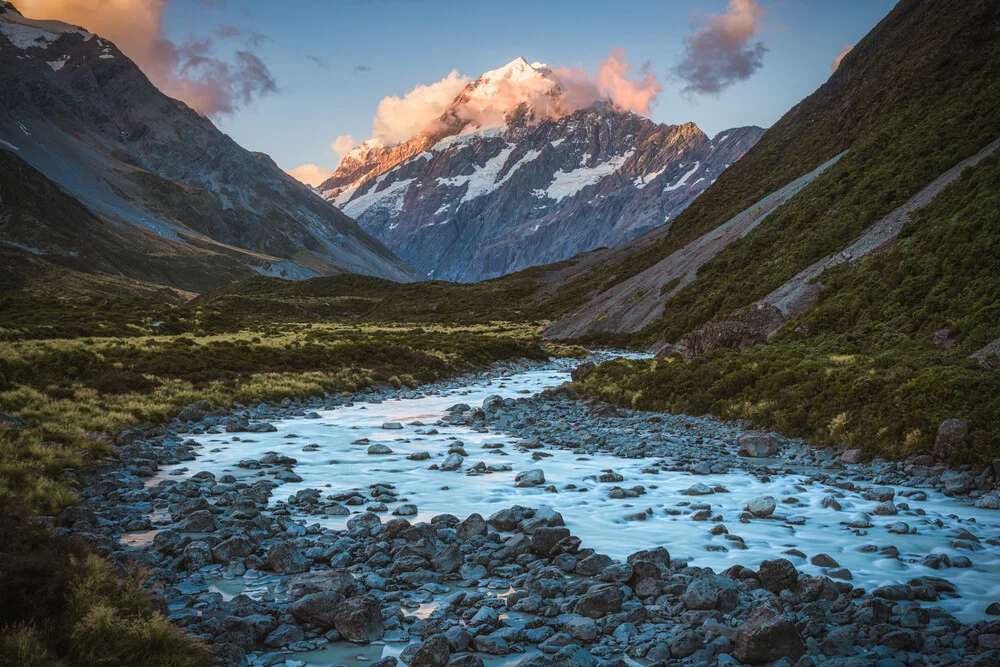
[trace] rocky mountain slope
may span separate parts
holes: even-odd
[[[561,87],[546,66],[518,59],[501,68],[487,73],[468,86],[440,118],[411,140],[392,146],[370,141],[348,153],[335,174],[319,188],[323,194],[401,257],[434,278],[470,282],[495,277],[538,264],[562,260],[595,247],[615,246],[672,220],[728,167],[754,145],[764,131],[757,127],[735,128],[710,139],[692,123],[673,126],[656,123],[602,101],[573,111],[564,100]],[[491,101],[503,96],[505,107]]]
[[[82,29],[54,21],[38,21],[22,16],[13,5],[0,1],[0,183],[5,206],[0,221],[0,241],[77,270],[127,276],[196,291],[260,273],[295,278],[354,272],[401,280],[421,279],[423,274],[407,266],[350,219],[283,172],[265,155],[247,151],[186,105],[163,95],[114,44]]]
[[[998,48],[996,5],[982,2],[965,5],[944,21],[942,9],[915,0],[902,3],[853,49],[827,83],[788,112],[744,158],[732,167],[669,227],[653,231],[624,246],[581,258],[577,265],[552,276],[549,288],[588,294],[582,306],[549,330],[556,337],[639,334],[643,339],[676,341],[695,327],[767,298],[805,271],[810,282],[819,275],[817,262],[832,266],[841,262],[824,259],[845,252],[860,256],[853,247],[874,229],[890,226],[894,233],[864,251],[866,255],[889,246],[909,214],[927,204],[967,167],[988,156],[992,149],[965,163],[1000,136],[1000,103],[990,94],[998,85],[986,64]],[[673,268],[687,262],[690,251],[712,240],[713,248],[698,262],[699,273],[672,274]],[[751,227],[740,226],[740,233],[726,236],[726,229],[744,219],[754,219]],[[936,35],[932,25],[941,20],[949,29]],[[913,53],[906,52],[907,41],[921,45]],[[825,166],[822,176],[813,171]]]
[[[857,447],[867,454],[899,457],[932,452],[940,424],[955,418],[965,423],[963,438],[948,447],[948,455],[970,462],[990,457],[1000,446],[999,304],[1000,282],[1000,76],[993,64],[1000,56],[1000,5],[989,0],[927,2],[903,0],[847,55],[831,78],[768,130],[758,144],[671,224],[617,248],[590,253],[540,276],[542,300],[564,309],[548,330],[550,337],[651,347],[664,359],[601,367],[577,388],[626,406],[752,419],[756,425],[840,447]]]

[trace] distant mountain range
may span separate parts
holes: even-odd
[[[407,265],[349,218],[279,169],[267,155],[247,151],[186,105],[162,94],[113,43],[67,23],[26,19],[12,4],[0,2],[0,242],[19,251],[74,270],[128,277],[197,292],[258,274],[297,278],[352,272],[403,281],[425,279],[421,272]]]
[[[759,140],[764,130],[757,127],[734,128],[709,139],[695,124],[661,125],[602,101],[574,110],[548,66],[519,58],[499,69],[486,73],[467,86],[440,117],[413,138],[391,146],[371,140],[348,153],[333,176],[317,188],[328,199],[406,261],[436,279],[470,282],[499,276],[534,265],[557,261],[600,246],[615,246],[669,222]]]

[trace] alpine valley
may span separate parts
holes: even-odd
[[[1000,654],[1000,1],[914,0],[822,3],[692,0],[705,20],[692,28],[671,2],[557,4],[517,0],[447,3],[124,0],[26,0],[25,13],[0,0],[0,667],[335,667],[998,667]],[[350,69],[419,57],[462,58],[561,45],[622,26],[626,43],[652,44],[683,81],[737,100],[717,127],[774,117],[770,128],[737,127],[708,138],[695,124],[661,125],[643,115],[668,84],[609,57],[592,75],[517,59],[474,80],[456,73],[430,105],[401,104],[405,123],[349,150],[335,172],[306,162],[299,183],[266,155],[246,151],[190,106],[159,92],[153,70],[127,45],[72,25],[80,7],[106,18],[106,26],[141,31],[140,8],[165,21],[153,37],[176,39],[183,24],[245,46],[255,12],[268,12],[275,68],[312,67],[364,89]],[[346,85],[291,98],[296,111],[254,97],[231,132],[311,145],[327,107],[299,101],[343,97]],[[372,67],[369,82],[380,97],[392,76]],[[771,116],[750,116],[764,98],[782,101]],[[281,123],[256,123],[279,107]]]
[[[764,130],[757,127],[734,128],[709,139],[694,123],[664,126],[606,101],[575,108],[547,66],[518,58],[502,68],[484,74],[464,89],[441,116],[408,141],[390,146],[374,139],[348,152],[333,176],[318,187],[322,194],[406,261],[436,279],[470,282],[496,277],[536,265],[555,262],[598,247],[618,245],[670,221],[759,140]]]

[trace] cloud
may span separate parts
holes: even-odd
[[[428,85],[420,84],[401,97],[388,95],[379,102],[373,122],[373,137],[385,143],[390,144],[404,140],[421,131],[442,114],[453,100],[471,81],[470,77],[459,74],[457,70],[453,70],[449,75],[437,82]]]
[[[833,61],[831,66],[832,70],[836,71],[839,67],[844,57],[853,49],[853,45],[847,44],[843,48]]]
[[[763,66],[763,57],[768,50],[761,41],[751,41],[762,29],[766,8],[759,6],[756,0],[730,0],[726,14],[709,14],[703,28],[684,38],[684,55],[672,71],[686,83],[681,92],[688,93],[717,95],[724,89],[738,81],[747,79]]]
[[[340,135],[330,145],[331,150],[341,158],[359,143],[350,135]]]
[[[365,77],[369,76],[371,72],[371,68],[366,65],[358,65],[353,68],[353,73],[358,76]]]
[[[565,92],[568,105],[575,109],[587,106],[600,99],[607,99],[622,108],[643,115],[649,115],[651,105],[663,90],[663,87],[649,70],[649,65],[644,65],[640,70],[642,79],[631,79],[627,77],[630,67],[623,48],[614,48],[607,59],[598,64],[596,75],[592,82],[583,69],[578,68],[574,70],[558,69],[553,72]]]
[[[322,69],[329,70],[331,66],[329,62],[322,57],[310,54],[307,54],[305,57],[312,62]]]
[[[204,115],[213,116],[229,114],[259,96],[276,92],[278,87],[266,64],[250,50],[239,50],[227,61],[213,55],[213,42],[210,38],[195,39],[179,44],[163,36],[163,14],[168,0],[18,0],[18,8],[27,16],[34,18],[55,19],[82,26],[112,41],[141,68],[154,85],[167,95],[181,100]],[[216,34],[229,33],[234,26],[218,26]]]
[[[331,176],[333,175],[333,170],[310,163],[307,163],[286,171],[289,175],[303,183],[313,187],[317,187]]]

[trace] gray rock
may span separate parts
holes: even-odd
[[[392,454],[393,450],[389,447],[381,443],[375,443],[370,445],[367,449],[367,453],[370,455],[385,455]]]
[[[776,438],[770,434],[760,433],[745,433],[740,436],[738,440],[739,448],[738,454],[745,457],[762,458],[770,458],[776,456],[779,450],[779,444]]]
[[[737,631],[733,655],[742,662],[754,664],[770,662],[784,658],[795,661],[805,653],[806,647],[794,624],[779,610],[768,602],[755,606]]]
[[[764,496],[753,499],[749,502],[746,508],[752,515],[758,518],[766,518],[772,515],[776,508],[776,500],[771,496]]]
[[[334,624],[337,631],[347,641],[358,643],[369,643],[381,639],[384,633],[384,627],[380,603],[371,597],[359,596],[343,601],[335,610],[335,620]]]
[[[288,611],[298,622],[311,624],[326,630],[334,627],[337,616],[338,607],[344,600],[344,596],[338,592],[330,590],[318,592],[306,595],[288,605]]]
[[[545,483],[544,472],[540,469],[532,469],[517,474],[515,478],[515,487],[520,488],[528,488],[540,485]]]
[[[296,574],[308,571],[309,567],[309,562],[297,548],[286,542],[279,542],[269,549],[267,555],[267,566],[273,571],[280,574]]]

